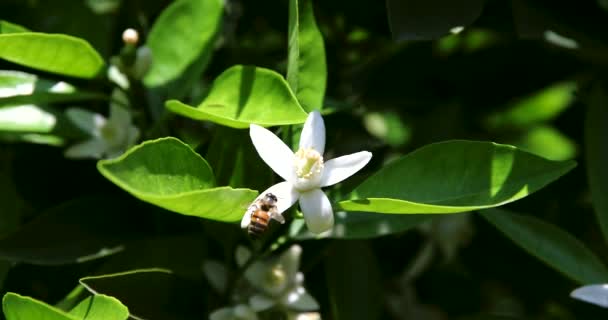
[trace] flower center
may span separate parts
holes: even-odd
[[[306,191],[319,187],[321,180],[324,164],[322,155],[319,152],[312,148],[302,148],[297,151],[294,156],[294,165],[296,177],[296,181],[293,183],[295,188],[300,191]]]
[[[310,179],[315,176],[320,175],[324,166],[323,157],[317,151],[312,148],[307,148],[305,149],[299,149],[295,154],[295,162],[296,174],[298,178]]]
[[[115,147],[120,146],[124,143],[125,137],[125,132],[124,128],[122,128],[113,123],[109,122],[100,128],[101,138],[109,145]]]

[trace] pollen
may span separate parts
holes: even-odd
[[[321,154],[312,148],[307,148],[303,149],[299,149],[295,154],[295,164],[296,174],[299,178],[310,179],[321,174],[324,166],[323,158]]]

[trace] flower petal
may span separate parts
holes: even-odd
[[[335,184],[344,180],[360,170],[362,168],[370,161],[372,154],[366,150],[352,154],[343,156],[329,160],[325,163],[325,167],[323,172],[323,176],[321,180],[321,188]]]
[[[284,304],[288,306],[291,309],[301,311],[310,311],[319,309],[319,306],[316,300],[302,287],[296,287],[287,294],[284,298]]]
[[[100,128],[105,125],[107,120],[101,115],[84,109],[76,108],[68,108],[65,112],[68,119],[73,123],[80,129],[89,134],[95,136],[100,136]]]
[[[249,300],[249,304],[253,310],[257,312],[265,310],[275,305],[275,301],[272,299],[266,296],[259,294],[257,294],[252,296]]]
[[[571,292],[570,296],[573,298],[593,304],[604,308],[608,308],[608,284],[593,284],[580,287],[575,290]]]
[[[245,228],[250,224],[251,215],[255,209],[254,203],[263,198],[266,194],[271,193],[277,197],[277,201],[276,205],[277,209],[276,212],[271,213],[271,217],[281,223],[284,223],[284,219],[281,214],[293,205],[299,199],[299,192],[293,188],[292,184],[286,181],[274,185],[259,194],[257,198],[252,203],[245,213],[241,222],[241,228]]]
[[[318,111],[312,111],[308,116],[301,133],[299,147],[301,149],[312,148],[318,152],[323,155],[325,146],[326,138],[326,133],[323,119]]]
[[[124,107],[117,104],[110,104],[110,112],[109,116],[108,121],[114,124],[126,133],[128,129],[131,125],[131,112]]]
[[[100,159],[105,151],[106,147],[105,143],[101,139],[93,138],[83,142],[73,145],[67,149],[64,153],[65,157],[74,159],[81,158],[91,158]]]
[[[280,256],[279,261],[285,273],[286,278],[290,281],[296,282],[298,270],[300,266],[300,260],[302,249],[299,245],[293,245]]]
[[[294,163],[294,155],[291,149],[280,139],[270,131],[260,126],[251,123],[250,128],[250,136],[253,144],[259,155],[268,166],[286,181],[293,181],[295,176]]]
[[[330,201],[321,189],[315,189],[301,194],[299,202],[307,227],[312,233],[319,234],[332,228],[334,223],[333,209],[332,209]]]

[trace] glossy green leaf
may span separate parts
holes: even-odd
[[[428,214],[424,215],[379,215],[375,213],[359,212],[348,212],[340,211],[335,214],[335,220],[333,228],[330,232],[319,235],[312,234],[306,227],[303,219],[293,221],[290,226],[289,233],[290,237],[298,240],[302,240],[322,238],[349,239],[365,239],[374,238],[406,231],[435,217],[435,215]]]
[[[596,85],[591,92],[588,102],[589,103],[585,122],[585,150],[587,169],[587,173],[594,209],[605,240],[608,242],[608,197],[606,196],[608,193],[608,148],[607,142],[608,134],[608,99],[602,86]]]
[[[235,189],[228,187],[214,187],[215,183],[211,169],[205,160],[188,146],[176,138],[169,137],[145,142],[132,148],[120,157],[115,159],[99,161],[97,166],[99,171],[107,178],[118,186],[140,199],[177,213],[222,221],[235,221],[240,220],[249,203],[255,198],[258,192],[248,189]]]
[[[486,142],[456,140],[432,144],[421,148],[389,164],[358,186],[352,194],[352,199],[338,203],[343,210],[402,214],[419,213],[456,213],[498,206],[520,199],[538,190],[568,172],[577,164],[573,161],[551,161],[520,150],[512,146]]]
[[[322,108],[324,99],[327,77],[327,69],[325,55],[325,49],[322,35],[316,23],[311,0],[290,0],[289,5],[288,48],[287,77],[287,81],[301,104],[307,111],[318,110]]]
[[[153,60],[151,68],[144,78],[145,85],[153,87],[160,86],[176,78],[201,55],[213,50],[215,37],[220,28],[223,14],[223,0],[179,0],[174,2],[165,9],[154,24],[151,30],[146,43],[152,52]]]
[[[251,123],[266,126],[270,126],[303,123],[307,116],[291,90],[282,76],[272,70],[251,66],[236,65],[226,70],[215,80],[208,95],[198,107],[192,107],[175,100],[171,100],[166,103],[167,109],[184,116],[198,120],[209,120],[227,126],[235,128],[248,128]]]
[[[0,108],[0,131],[27,132],[48,133],[52,131],[57,122],[57,111],[49,107],[40,107],[33,105],[20,105]]]
[[[205,310],[203,296],[205,289],[200,282],[191,281],[180,277],[168,270],[154,268],[135,270],[113,274],[87,277],[80,279],[80,283],[91,292],[97,294],[102,293],[115,297],[128,307],[132,317],[139,319],[199,319]]]
[[[495,113],[488,117],[487,124],[490,128],[519,128],[528,127],[543,122],[549,121],[556,117],[568,107],[575,98],[574,94],[577,88],[576,82],[561,82],[553,85],[513,103],[507,107],[505,111]]]
[[[24,27],[4,20],[0,20],[0,34],[16,33],[29,32],[29,30],[28,29]]]
[[[132,214],[132,207],[126,205],[118,206],[115,197],[103,196],[105,197],[89,197],[77,198],[46,210],[13,232],[0,238],[0,259],[8,261],[41,265],[59,265],[79,263],[109,256],[123,250],[126,242],[142,234],[142,228],[132,227],[143,216]]]
[[[484,0],[461,0],[456,2],[449,0],[387,0],[388,21],[394,39],[399,41],[420,40],[433,40],[443,36],[450,32],[467,26],[471,24],[478,18],[481,13],[483,8]]]
[[[4,314],[7,320],[83,320],[81,318],[68,314],[61,310],[51,306],[45,303],[32,298],[19,295],[18,294],[9,292],[3,298],[2,302]]]
[[[0,58],[32,68],[64,75],[85,78],[93,78],[99,74],[104,66],[104,62],[100,55],[93,49],[89,43],[82,39],[62,34],[55,34],[35,33],[24,33],[0,34]]]
[[[69,312],[69,314],[83,320],[126,320],[129,316],[129,309],[121,303],[118,299],[101,294],[91,296],[81,302]]]
[[[0,107],[20,105],[41,105],[46,103],[70,102],[95,99],[107,99],[106,95],[92,92],[77,91],[75,87],[63,81],[53,81],[40,78],[36,75],[18,71],[0,70]]]
[[[593,252],[586,247],[581,241],[559,228],[534,217],[512,213],[506,210],[492,209],[484,212],[481,216],[492,224],[506,236],[529,253],[570,278],[582,284],[608,282],[608,269]]]
[[[0,132],[0,140],[5,142],[16,143],[29,143],[46,145],[55,146],[64,146],[65,142],[64,138],[56,135],[50,134],[27,133],[11,132]]]
[[[526,132],[515,142],[513,144],[522,149],[551,160],[564,160],[573,159],[577,153],[577,146],[573,140],[552,126],[545,126],[541,125],[530,129]]]

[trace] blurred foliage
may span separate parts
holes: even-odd
[[[408,1],[338,0],[313,2],[316,22],[325,42],[327,77],[323,114],[327,129],[328,158],[361,150],[371,150],[375,156],[364,170],[332,191],[338,199],[388,163],[426,144],[453,139],[481,140],[512,144],[551,160],[576,160],[580,165],[559,180],[529,197],[508,205],[509,210],[528,213],[573,235],[606,265],[608,252],[593,206],[606,233],[605,181],[595,177],[605,176],[605,110],[608,106],[605,89],[589,100],[591,85],[608,80],[608,2],[604,0],[562,1],[535,0],[431,1],[408,13]],[[166,320],[175,306],[184,306],[184,314],[172,314],[175,319],[206,318],[208,313],[227,304],[227,295],[212,290],[213,283],[202,276],[203,261],[221,261],[234,268],[234,246],[250,242],[235,225],[174,214],[129,196],[96,172],[93,160],[67,161],[57,146],[79,138],[79,133],[59,119],[55,128],[26,127],[20,136],[0,126],[0,293],[15,292],[55,305],[67,296],[83,277],[154,267],[171,268],[174,273],[150,282],[145,273],[132,280],[133,290],[118,298],[127,305],[131,301],[152,320],[155,309],[145,311],[147,293]],[[342,234],[333,233],[319,241],[303,241],[302,271],[306,274],[306,288],[319,302],[323,319],[603,319],[608,311],[570,298],[569,293],[578,285],[516,246],[484,220],[474,216],[464,224],[440,225],[441,217],[387,218],[388,226],[368,220],[370,213],[348,220],[355,213],[337,213],[337,225],[344,225]],[[175,98],[196,107],[211,90],[213,80],[233,65],[254,65],[287,74],[289,1],[256,1],[226,0],[220,29],[209,46],[212,56],[188,53],[188,61],[179,61],[184,77],[164,87],[146,90],[133,81],[135,122],[148,126],[144,139],[172,135],[183,140],[211,163],[219,185],[262,188],[273,180],[248,143],[241,145],[246,132],[176,116],[163,110],[166,99]],[[122,51],[121,33],[129,26],[138,30],[144,44],[154,23],[173,2],[164,0],[40,1],[3,0],[0,4],[0,19],[38,32],[61,33],[87,40],[106,62]],[[41,95],[36,112],[79,106],[105,114],[113,85],[101,79],[67,78],[79,91],[76,97]],[[66,77],[0,60],[0,69],[34,73],[52,84]],[[287,233],[295,239],[312,239],[294,223],[289,227],[274,224],[275,234]],[[107,284],[101,292],[114,295],[122,277],[109,279],[85,278],[84,282]],[[441,241],[455,244],[449,259],[441,255],[440,236],[448,227],[455,237]],[[76,226],[53,216],[59,208],[70,208],[62,213],[80,217]],[[235,153],[233,160],[214,155],[214,150],[223,150],[223,136]],[[368,239],[360,230],[377,229],[378,238]],[[0,33],[19,28],[0,21]],[[585,120],[589,101],[595,101],[593,113]],[[180,35],[198,34],[196,30],[179,29]],[[164,310],[161,301],[176,303]],[[236,171],[247,163],[252,171]],[[27,234],[10,235],[21,227]],[[73,261],[84,256],[98,258]],[[413,27],[422,30],[412,36]],[[399,179],[409,179],[406,171]]]

